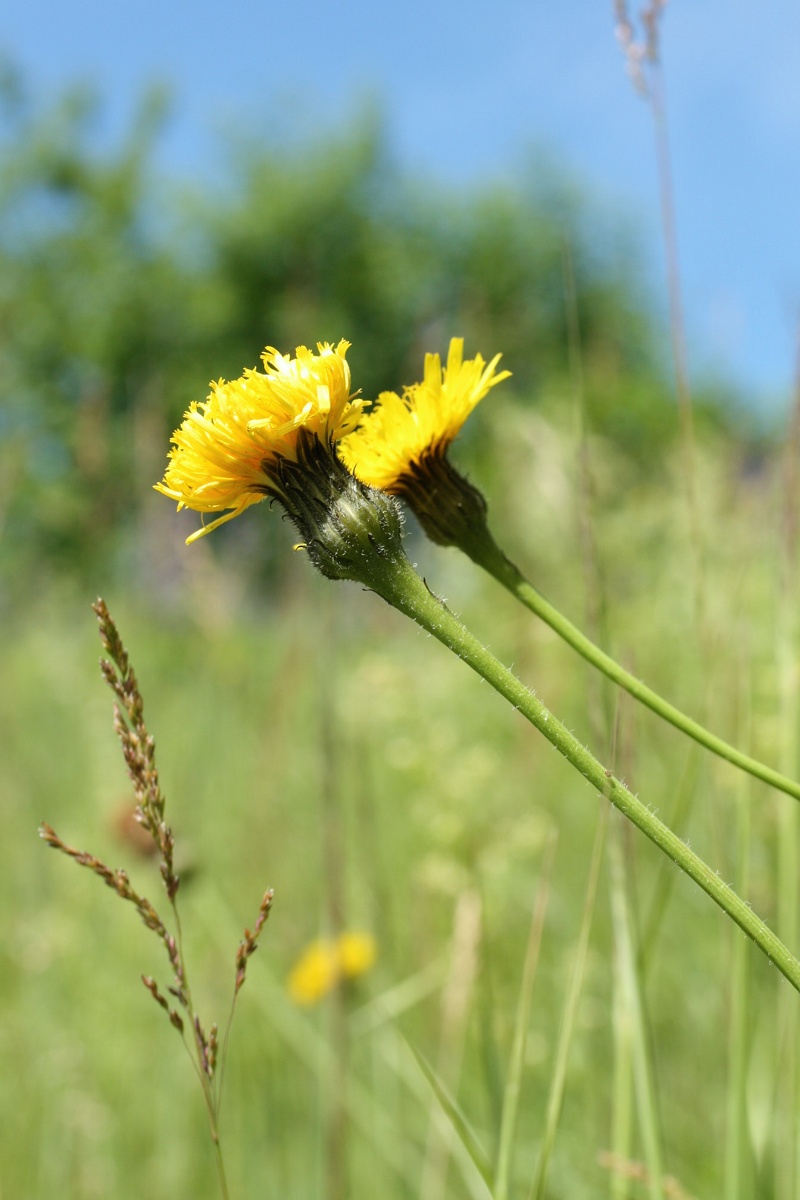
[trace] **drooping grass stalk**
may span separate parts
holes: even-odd
[[[566,1083],[567,1069],[578,1007],[583,985],[592,923],[605,841],[608,809],[603,807],[599,814],[583,908],[581,923],[561,1021],[547,1104],[544,1130],[536,1169],[529,1195],[531,1200],[542,1200],[546,1194],[548,1172],[561,1114]]]
[[[800,962],[740,897],[697,855],[666,826],[619,780],[614,777],[512,672],[505,667],[456,619],[420,578],[405,558],[397,558],[371,571],[367,582],[388,602],[420,625],[469,665],[546,737],[557,750],[602,794],[709,895],[721,909],[747,933],[796,990],[800,991]]]
[[[800,783],[739,750],[672,705],[646,684],[624,668],[587,637],[529,583],[516,566],[507,559],[486,529],[469,545],[460,546],[475,562],[490,574],[524,605],[543,620],[566,642],[589,662],[657,715],[721,758],[777,789],[800,800]]]

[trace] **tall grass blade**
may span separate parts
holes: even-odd
[[[733,955],[730,992],[729,1068],[726,1102],[726,1131],[724,1200],[741,1200],[752,1192],[745,1182],[749,1174],[749,1135],[746,1112],[750,1014],[749,1009],[749,945],[745,939],[735,934],[733,938]],[[745,895],[749,887],[750,821],[748,789],[742,780],[739,789],[737,812],[737,885]]]
[[[465,889],[459,896],[456,903],[449,971],[441,997],[441,1021],[437,1062],[437,1077],[455,1093],[460,1080],[467,1026],[475,980],[477,975],[479,946],[482,924],[482,909],[480,895],[474,889]],[[427,1141],[419,1190],[419,1200],[442,1200],[445,1194],[453,1134],[452,1122],[443,1122],[440,1105],[435,1104],[430,1114]]]
[[[565,1087],[568,1062],[585,969],[608,819],[608,806],[601,804],[590,866],[579,934],[560,1030],[546,1113],[545,1128],[537,1166],[530,1190],[531,1200],[543,1200],[551,1156],[559,1124]]]
[[[631,1158],[633,1112],[633,1019],[628,1000],[628,989],[621,985],[620,971],[615,971],[613,985],[614,1074],[613,1082],[612,1117],[612,1156],[615,1161],[624,1162]],[[623,1172],[613,1171],[609,1174],[611,1200],[626,1200],[630,1193],[627,1178]]]
[[[489,1123],[492,1131],[491,1158],[496,1164],[502,1116],[505,1081],[505,1046],[501,1046],[498,1025],[501,1015],[501,1006],[497,995],[496,980],[497,974],[504,964],[501,958],[496,959],[491,941],[484,935],[480,985],[476,997],[478,1005],[477,1018],[479,1051],[482,1075],[489,1112]]]
[[[357,1038],[368,1035],[385,1025],[394,1021],[403,1013],[430,996],[440,988],[445,971],[444,960],[436,960],[418,972],[383,992],[360,1007],[348,1018],[351,1037]]]
[[[578,445],[579,515],[583,566],[586,586],[587,626],[594,641],[603,648],[610,643],[605,584],[594,525],[594,494],[587,426],[585,390],[578,301],[572,253],[569,243],[564,241],[563,267],[568,338]],[[629,1157],[633,1108],[630,1018],[624,1006],[624,996],[615,979],[613,1009],[614,1037],[614,1074],[612,1108],[612,1150],[621,1161]],[[621,709],[621,695],[606,676],[591,670],[586,674],[587,706],[594,734],[599,743],[610,739],[611,758],[615,769]],[[620,1172],[610,1172],[612,1200],[623,1200],[627,1193],[627,1181]]]
[[[414,1047],[403,1035],[399,1034],[437,1100],[441,1111],[484,1182],[490,1196],[493,1179],[492,1167],[488,1156],[466,1116],[432,1065],[419,1050]]]
[[[657,875],[648,911],[642,928],[638,953],[638,963],[642,978],[646,978],[653,961],[663,920],[678,877],[671,864],[658,862]],[[672,808],[668,820],[669,826],[680,836],[684,836],[690,817],[700,771],[701,757],[697,746],[691,745],[689,749]]]
[[[781,482],[781,521],[778,623],[776,652],[781,704],[782,768],[796,772],[800,758],[798,743],[798,720],[800,716],[800,696],[798,692],[798,559],[797,542],[800,519],[800,469],[797,462],[800,449],[800,334],[798,330],[793,402],[788,424]],[[775,1200],[794,1200],[800,1180],[800,1119],[797,1113],[798,1085],[798,1051],[800,1047],[799,1011],[796,997],[784,997],[780,988],[777,998],[778,1066],[775,1122]],[[777,903],[777,927],[780,937],[791,945],[798,944],[798,910],[797,883],[800,864],[798,849],[800,825],[796,808],[780,802],[778,810]]]
[[[549,888],[557,840],[553,837],[545,860],[534,903],[513,1032],[512,1049],[502,1107],[497,1164],[494,1186],[494,1200],[506,1200],[509,1190],[514,1141],[517,1127],[522,1076],[525,1057],[532,994],[549,897]]]
[[[317,664],[319,773],[319,815],[327,927],[329,934],[340,935],[346,926],[345,876],[346,872],[342,785],[336,698],[338,630],[341,602],[339,595],[330,591],[323,617],[329,650],[324,659]],[[330,991],[325,1010],[327,1026],[327,1043],[332,1051],[320,1076],[324,1117],[325,1154],[324,1187],[327,1200],[344,1200],[349,1190],[349,1119],[346,1100],[349,1083],[349,1033],[343,991],[337,986]]]
[[[663,1174],[661,1142],[648,1044],[630,920],[623,854],[619,826],[615,823],[609,843],[609,859],[611,867],[611,886],[612,918],[616,950],[615,966],[625,998],[625,1007],[630,1017],[632,1038],[633,1068],[638,1117],[648,1176],[648,1190],[652,1200],[663,1200],[662,1178]]]

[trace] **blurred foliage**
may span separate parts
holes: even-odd
[[[525,404],[570,395],[570,360],[565,303],[566,247],[574,270],[583,375],[591,424],[644,464],[673,437],[676,424],[663,355],[630,241],[621,229],[601,228],[583,196],[548,163],[538,162],[513,185],[487,185],[462,193],[408,179],[392,164],[381,125],[370,113],[336,136],[270,145],[243,138],[229,151],[223,185],[216,190],[166,181],[154,168],[154,151],[166,114],[163,95],[149,94],[121,144],[100,151],[96,134],[103,107],[86,89],[75,89],[47,111],[40,111],[8,71],[0,89],[0,520],[6,549],[0,583],[6,598],[56,567],[88,577],[136,569],[136,538],[152,484],[162,472],[169,434],[190,400],[204,397],[210,377],[235,376],[254,362],[266,342],[285,349],[317,340],[350,339],[354,380],[367,397],[416,379],[426,350],[445,348],[451,335],[464,334],[469,352],[503,352],[517,398]],[[232,535],[263,539],[261,560],[269,561],[270,531]]]

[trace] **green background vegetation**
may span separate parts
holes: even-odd
[[[553,853],[552,877],[530,1013],[511,1194],[526,1197],[538,1156],[601,802],[571,769],[460,664],[370,594],[312,577],[286,526],[264,506],[187,550],[182,540],[197,524],[154,494],[171,428],[212,377],[236,375],[263,347],[348,337],[355,382],[367,396],[418,378],[423,354],[463,333],[469,352],[502,353],[515,377],[476,413],[455,454],[488,495],[496,535],[546,594],[669,698],[769,762],[797,771],[796,486],[781,446],[753,434],[718,392],[698,397],[699,547],[689,534],[686,475],[660,328],[624,227],[596,221],[590,201],[548,164],[515,184],[458,195],[402,177],[388,159],[376,121],[297,149],[238,144],[217,194],[202,194],[155,175],[151,154],[161,114],[155,97],[116,153],[93,152],[91,102],[78,93],[43,115],[7,84],[0,192],[0,505],[2,904],[6,917],[0,948],[0,1187],[7,1197],[212,1197],[217,1193],[199,1090],[169,1025],[137,981],[142,972],[166,976],[156,942],[97,882],[36,844],[37,821],[130,872],[154,900],[158,874],[118,832],[129,797],[99,673],[90,599],[104,593],[137,667],[185,869],[184,920],[203,1013],[225,1021],[237,941],[268,884],[277,896],[235,1023],[222,1127],[235,1197],[458,1197],[482,1194],[407,1045],[433,1062],[494,1156],[533,899]],[[656,1147],[687,1195],[795,1196],[797,1000],[703,896],[612,816],[607,836],[624,868],[602,871],[547,1195],[569,1198],[647,1194],[597,1161],[603,1150],[650,1162]],[[608,762],[797,945],[796,803],[739,778],[626,701],[617,708],[569,650],[452,552],[436,552],[411,528],[408,548],[435,590]],[[307,1014],[292,1007],[284,976],[307,941],[336,922],[375,933],[380,961],[356,988]],[[627,915],[639,972],[626,972],[617,897]],[[569,263],[574,264],[580,340],[568,338]],[[653,1112],[635,1085],[645,1063],[652,1076]],[[641,993],[644,1034],[637,1040],[630,988]]]

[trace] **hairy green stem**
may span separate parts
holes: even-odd
[[[652,711],[710,751],[742,770],[796,799],[800,799],[800,784],[739,750],[689,717],[624,668],[595,644],[543,597],[524,577],[515,565],[504,556],[487,531],[468,546],[461,543],[460,547],[477,564],[488,572],[524,605],[539,617],[590,663]]]
[[[501,664],[450,612],[419,577],[403,556],[389,561],[385,560],[363,580],[393,606],[415,621],[462,659],[540,731],[551,743],[600,793],[606,797],[667,856],[705,891],[726,914],[753,940],[796,990],[800,992],[800,962],[740,897],[697,855],[586,749],[579,741],[512,672]]]

